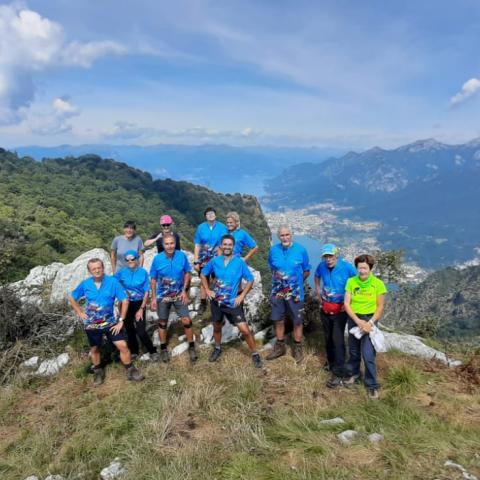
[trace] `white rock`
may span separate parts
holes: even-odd
[[[228,343],[235,340],[239,339],[239,332],[238,328],[233,326],[227,321],[224,325],[222,329],[222,343]],[[208,326],[203,328],[202,332],[204,343],[209,344],[213,343],[213,325]]]
[[[268,327],[264,329],[256,333],[255,332],[254,338],[255,340],[262,341],[264,340],[266,336],[269,329],[269,327]]]
[[[188,342],[184,342],[173,348],[173,349],[171,352],[171,356],[173,357],[178,356],[187,351],[189,346]]]
[[[170,380],[169,384],[170,386],[174,386],[178,384],[177,383],[176,380],[172,379],[174,380]]]
[[[27,477],[23,480],[40,480],[39,477],[36,476],[36,475],[32,475]]]
[[[407,354],[423,358],[429,360],[436,359],[451,367],[461,365],[461,361],[449,359],[444,353],[437,350],[424,344],[420,337],[412,335],[389,332],[382,329],[383,334],[384,333],[387,346],[387,350],[395,349]]]
[[[87,270],[87,262],[93,258],[99,258],[104,262],[106,274],[110,275],[112,271],[111,268],[110,258],[108,254],[105,250],[97,248],[98,249],[93,249],[79,256],[70,264],[63,266],[57,273],[53,282],[51,295],[50,296],[50,302],[54,304],[63,303],[74,288],[82,281],[90,276]]]
[[[150,361],[150,352],[149,354],[148,352],[143,354],[139,357],[139,361],[143,362],[147,362]]]
[[[358,435],[358,432],[354,430],[347,430],[343,432],[342,432],[337,435],[337,437],[340,442],[344,444],[348,444],[352,442]]]
[[[64,477],[60,475],[49,475],[43,480],[64,480]]]
[[[255,324],[258,320],[258,309],[259,305],[263,302],[264,296],[262,286],[261,274],[257,271],[250,267],[249,268],[254,277],[254,284],[252,290],[248,294],[245,299],[244,306],[245,315],[248,322]]]
[[[372,443],[377,443],[383,440],[384,438],[384,436],[380,434],[376,433],[373,433],[367,436],[368,440]]]
[[[20,367],[27,369],[36,369],[38,368],[39,358],[38,356],[34,356],[21,363]]]
[[[181,334],[178,338],[179,341],[182,342],[186,341],[186,336],[184,333],[182,336]]]
[[[68,353],[64,353],[53,359],[43,361],[36,372],[37,375],[42,376],[51,376],[57,374],[64,366],[68,364],[70,358]]]
[[[329,425],[337,425],[347,423],[340,417],[334,417],[336,418],[322,420],[321,419],[320,424]]]
[[[462,465],[455,463],[451,460],[447,460],[443,465],[458,470],[463,473],[462,474],[463,478],[467,480],[478,480],[478,478],[474,475],[468,472]]]
[[[115,458],[110,464],[109,466],[101,470],[100,475],[101,480],[112,480],[120,477],[126,474],[126,470],[121,463],[120,458]]]

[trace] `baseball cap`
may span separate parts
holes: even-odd
[[[160,217],[160,225],[168,224],[172,224],[173,222],[173,220],[171,216],[167,215],[164,215]]]
[[[132,249],[125,252],[124,257],[125,258],[132,257],[136,259],[139,257],[138,252]]]
[[[333,244],[324,244],[322,247],[322,256],[327,255],[337,255],[338,251],[337,247]]]

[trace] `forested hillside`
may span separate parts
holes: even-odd
[[[174,217],[177,231],[182,235],[183,245],[191,248],[194,231],[198,223],[204,221],[203,212],[207,206],[214,206],[221,221],[228,210],[235,210],[240,214],[243,227],[249,231],[259,244],[261,250],[252,260],[252,266],[264,272],[269,245],[270,233],[257,199],[247,195],[223,195],[193,184],[168,180],[153,180],[150,174],[130,167],[125,164],[91,155],[46,160],[38,162],[28,157],[21,157],[0,148],[0,283],[16,280],[24,276],[30,268],[41,264],[45,265],[55,261],[70,261],[84,251],[94,247],[101,247],[109,249],[112,238],[121,233],[124,221],[131,218],[137,222],[137,231],[143,240],[159,229],[158,220],[160,215],[167,213]]]

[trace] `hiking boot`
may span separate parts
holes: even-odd
[[[258,353],[254,353],[253,355],[252,353],[252,358],[253,364],[255,368],[261,368],[262,366],[262,361],[260,356]]]
[[[170,355],[167,349],[162,349],[164,350],[160,350],[160,358],[163,363],[168,363],[170,360]]]
[[[209,362],[215,362],[218,360],[222,353],[222,350],[219,348],[215,347],[212,351],[209,357]]]
[[[374,400],[378,400],[379,398],[379,390],[377,389],[369,389],[368,391],[368,395],[369,399]]]
[[[304,358],[303,347],[301,343],[294,343],[292,346],[292,355],[294,358],[296,363],[299,364],[303,362]]]
[[[189,346],[188,350],[189,356],[191,362],[194,363],[198,360],[198,356],[197,354],[194,346]]]
[[[99,386],[103,384],[105,379],[105,371],[103,368],[99,367],[100,368],[95,368],[93,369],[94,377],[93,382],[94,386]]]
[[[332,376],[326,383],[326,386],[329,388],[334,389],[338,387],[343,386],[343,379],[340,377],[336,376]]]
[[[284,342],[278,342],[278,341],[274,344],[273,348],[270,353],[266,356],[266,360],[273,360],[277,358],[286,354],[286,347]]]
[[[131,366],[127,371],[127,379],[130,381],[138,382],[144,380],[144,378],[145,378],[135,366]]]
[[[347,387],[353,386],[353,385],[362,383],[359,375],[353,375],[348,377],[343,380],[343,385]]]

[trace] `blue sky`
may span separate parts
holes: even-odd
[[[374,146],[393,147],[422,138],[434,137],[447,143],[460,143],[480,135],[480,60],[477,52],[480,35],[480,2],[473,0],[434,0],[392,2],[378,1],[213,1],[81,0],[33,0],[24,2],[0,2],[0,145],[8,147],[32,144],[44,145],[93,143],[140,144],[173,143],[181,144],[226,143],[236,145],[296,145],[361,149]]]

